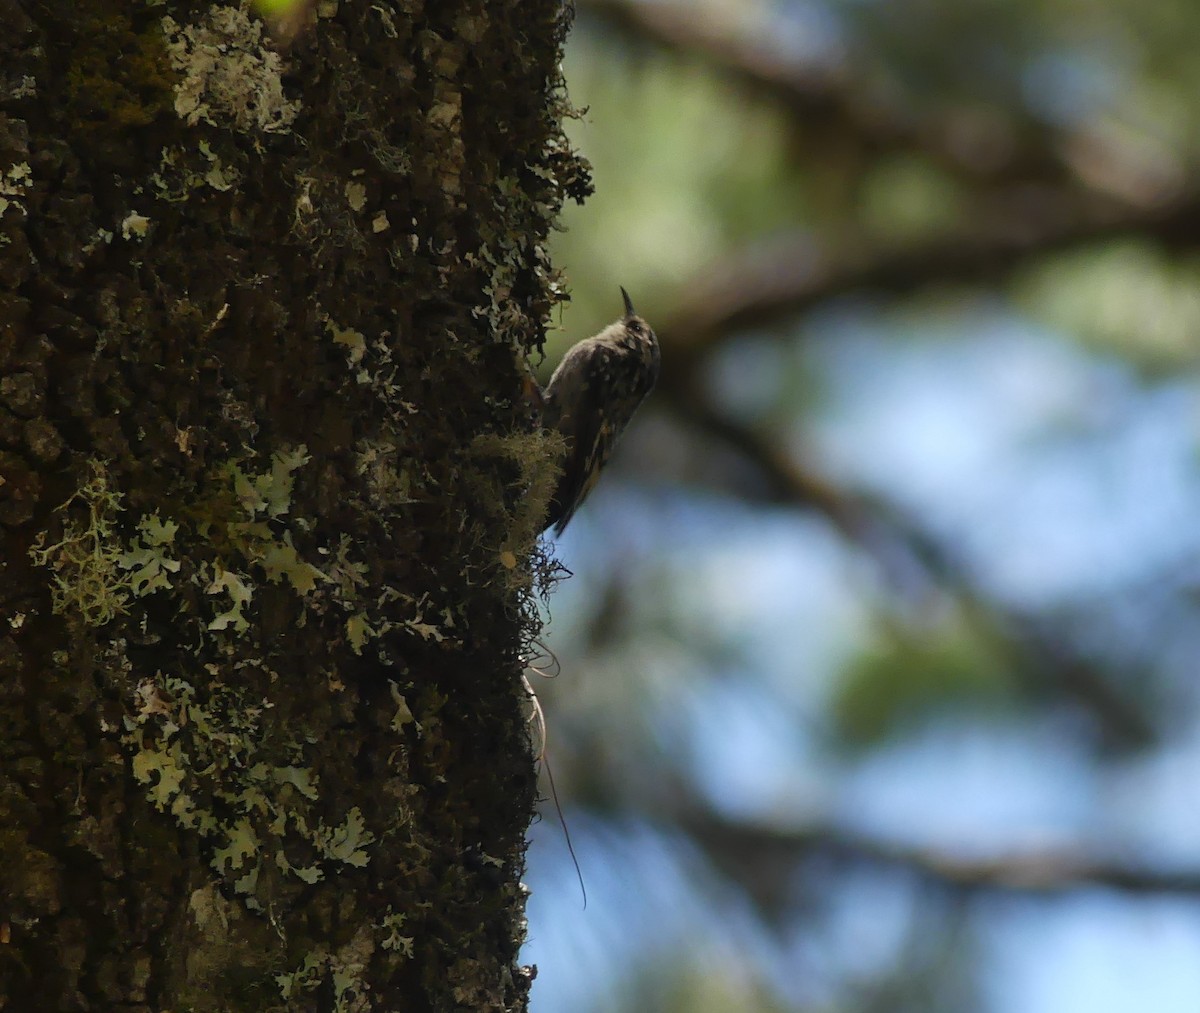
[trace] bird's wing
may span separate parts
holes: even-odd
[[[551,499],[547,524],[554,526],[555,534],[561,534],[576,510],[593,488],[615,444],[615,429],[602,401],[605,394],[600,378],[607,372],[602,368],[585,374],[590,378],[573,391],[554,392],[546,407],[567,442],[567,450],[562,474]],[[605,349],[592,351],[596,355],[616,357],[616,353]]]

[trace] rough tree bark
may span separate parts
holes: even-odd
[[[566,19],[555,0],[320,0],[285,48],[276,46],[249,8],[174,0],[0,0],[0,763],[0,1009],[9,1010],[522,1010],[532,972],[517,965],[525,905],[519,880],[535,789],[519,654],[537,629],[532,597],[552,564],[535,547],[553,451],[520,398],[524,363],[559,292],[542,244],[564,196],[582,197],[588,176],[560,133],[568,109],[557,70]]]

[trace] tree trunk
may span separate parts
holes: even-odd
[[[559,131],[567,107],[557,69],[565,21],[554,0],[322,1],[290,24],[290,43],[277,45],[248,8],[106,0],[0,0],[0,787],[0,1009],[179,1011],[524,1009],[532,973],[515,962],[522,935],[524,837],[536,795],[519,656],[538,628],[533,599],[551,566],[535,547],[554,453],[521,397],[524,363],[558,294],[542,243],[564,196],[582,197],[588,177]]]

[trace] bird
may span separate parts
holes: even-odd
[[[565,443],[561,474],[549,503],[544,529],[552,527],[559,536],[594,487],[617,442],[639,406],[655,386],[660,370],[660,349],[657,337],[647,321],[637,314],[626,290],[621,287],[625,313],[621,318],[568,350],[542,393],[542,428],[560,433]]]

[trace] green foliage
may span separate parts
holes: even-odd
[[[1028,268],[1019,278],[1014,292],[1019,302],[1038,318],[1062,332],[1078,335],[1081,341],[1103,352],[1118,353],[1151,373],[1169,373],[1200,361],[1200,352],[1195,339],[1200,330],[1200,260],[1194,257],[1171,257],[1146,240],[1133,239],[1092,249],[1064,253]]]
[[[922,239],[932,232],[952,232],[959,226],[969,209],[969,193],[958,182],[927,159],[917,155],[883,157],[866,171],[863,178],[861,211],[864,230],[885,240]]]
[[[857,748],[871,747],[940,714],[968,710],[981,715],[993,714],[1011,705],[1014,686],[1011,673],[1005,665],[981,643],[956,632],[933,631],[928,639],[917,639],[910,634],[896,634],[863,651],[844,671],[834,699],[831,717],[836,730],[847,745]]]

